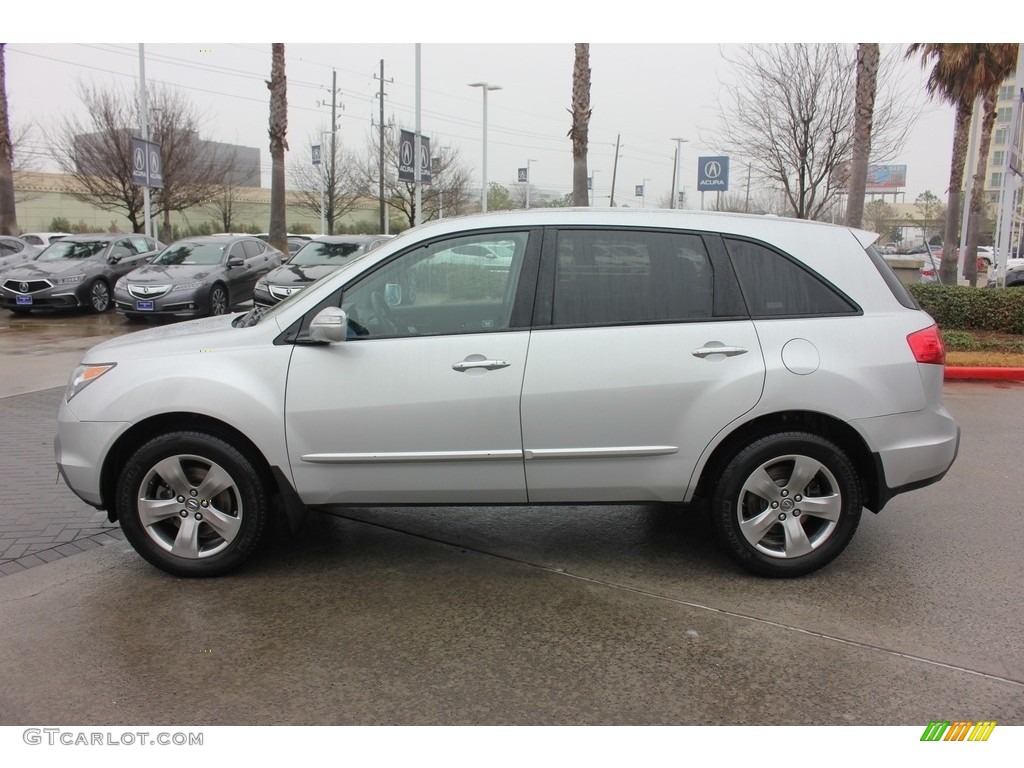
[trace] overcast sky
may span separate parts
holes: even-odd
[[[331,71],[337,71],[339,139],[346,148],[362,151],[378,111],[380,61],[384,62],[385,117],[411,128],[415,119],[416,50],[411,25],[423,30],[420,58],[422,132],[435,142],[456,145],[479,181],[482,162],[482,91],[467,84],[482,81],[502,86],[488,96],[488,180],[512,184],[529,158],[533,185],[561,194],[571,190],[571,146],[568,138],[573,48],[573,37],[569,20],[542,9],[543,3],[491,4],[488,18],[480,3],[386,4],[372,15],[320,14],[297,3],[276,36],[286,43],[289,111],[289,164],[308,163],[310,138],[329,125]],[[717,153],[718,105],[735,73],[727,58],[740,52],[737,43],[694,43],[702,29],[711,41],[735,40],[739,22],[679,10],[677,18],[653,5],[616,10],[647,14],[649,30],[611,19],[595,29],[591,49],[593,115],[590,128],[589,169],[594,176],[598,204],[607,204],[611,188],[616,137],[622,137],[615,189],[617,204],[641,205],[633,187],[646,183],[646,205],[653,205],[670,191],[675,137],[688,139],[682,146],[681,186],[687,189],[689,207],[699,207],[696,179],[697,157]],[[269,181],[267,116],[270,46],[253,25],[223,24],[195,9],[200,25],[161,19],[145,47],[146,80],[182,87],[204,116],[204,137],[260,148],[266,185]],[[46,129],[80,107],[77,82],[131,88],[138,81],[138,42],[76,42],[139,37],[131,25],[115,33],[60,24],[45,30],[19,19],[7,47],[7,90],[13,124],[36,126],[29,151],[44,159],[49,150]],[[900,66],[902,86],[919,118],[904,151],[890,162],[908,165],[906,200],[927,189],[945,198],[953,124],[953,110],[924,98],[924,73],[915,61]],[[754,39],[831,41],[844,38],[825,26],[781,30],[776,16],[767,32]],[[732,168],[732,190],[745,185],[746,168]],[[199,27],[213,42],[174,43],[195,37]],[[364,40],[410,39],[410,43],[369,43]],[[484,44],[459,41],[482,38],[497,41]],[[744,16],[745,24],[756,25],[758,17]],[[686,27],[678,34],[660,25]],[[127,4],[128,12],[138,14],[138,5]],[[342,42],[317,42],[335,37]]]

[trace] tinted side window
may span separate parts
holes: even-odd
[[[695,235],[656,231],[592,229],[558,231],[552,320],[555,325],[591,325],[711,319],[713,304],[714,272],[701,238]]]
[[[528,242],[528,232],[477,233],[435,242],[405,253],[381,266],[345,290],[342,308],[347,311],[353,336],[371,338],[504,331],[513,327],[513,311],[520,274]]]
[[[244,249],[246,258],[250,258],[261,255],[265,251],[265,247],[262,243],[255,241],[244,241]]]
[[[236,258],[245,260],[245,253],[244,246],[243,242],[237,242],[231,247],[228,258]]]
[[[139,253],[145,253],[154,249],[151,241],[144,237],[137,237],[130,239],[135,249]]]
[[[759,243],[726,238],[725,242],[733,262],[751,317],[780,317],[845,314],[856,313],[859,309],[821,278],[789,258]]]
[[[0,254],[5,255],[9,255],[13,254],[17,252],[16,243],[0,240]]]

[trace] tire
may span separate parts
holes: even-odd
[[[230,308],[228,294],[224,286],[217,284],[211,288],[209,300],[209,312],[210,316],[217,315],[227,314]]]
[[[717,534],[726,551],[740,566],[758,575],[773,577],[793,577],[808,574],[830,563],[845,549],[858,527],[863,505],[860,485],[851,460],[838,446],[814,434],[793,432],[767,436],[740,450],[729,460],[716,484],[712,498],[712,515]]]
[[[89,302],[88,307],[90,312],[97,314],[105,312],[111,307],[111,295],[109,285],[102,279],[97,279],[90,285],[89,289],[88,298]]]
[[[270,507],[266,486],[253,461],[222,438],[200,432],[172,432],[155,438],[136,450],[122,470],[116,491],[117,513],[126,538],[141,556],[158,568],[176,576],[199,577],[219,576],[237,568],[257,551],[266,530]]]

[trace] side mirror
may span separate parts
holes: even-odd
[[[348,317],[345,311],[337,307],[327,307],[317,314],[311,322],[309,328],[309,336],[314,342],[334,343],[346,341],[348,333]]]
[[[116,264],[122,259],[119,255],[112,254],[107,257],[107,262],[112,265]]]
[[[236,257],[228,258],[227,267],[231,268],[244,266],[244,260]]]

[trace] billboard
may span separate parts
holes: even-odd
[[[907,165],[868,165],[865,191],[869,193],[874,192],[896,192],[906,187],[906,179]]]

